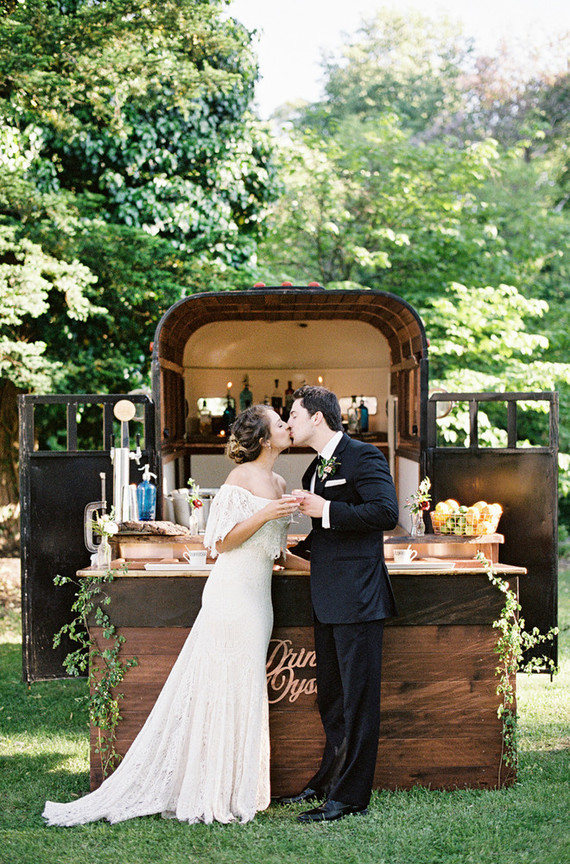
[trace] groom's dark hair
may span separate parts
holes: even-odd
[[[342,414],[337,396],[332,391],[320,386],[303,385],[294,392],[293,397],[294,400],[301,400],[302,405],[312,417],[317,411],[321,412],[329,428],[333,431],[342,431]]]

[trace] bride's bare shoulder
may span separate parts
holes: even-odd
[[[225,485],[233,485],[242,487],[251,491],[251,474],[246,465],[238,465],[230,472],[225,481]]]
[[[284,478],[278,474],[274,473],[274,478],[277,486],[280,492],[280,494],[284,494],[286,491],[286,482]]]

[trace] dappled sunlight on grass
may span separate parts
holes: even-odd
[[[301,826],[294,819],[303,806],[272,806],[247,825],[187,825],[155,816],[111,826],[103,822],[70,828],[46,828],[41,815],[45,800],[70,801],[86,793],[89,787],[89,746],[84,680],[37,682],[29,688],[21,681],[21,647],[10,639],[0,645],[0,727],[3,762],[0,777],[0,829],[1,835],[0,860],[24,864],[55,860],[59,864],[131,862],[142,864],[193,864],[204,861],[219,864],[302,864],[317,860],[331,864],[497,864],[500,860],[528,864],[561,864],[568,859],[567,816],[570,805],[568,786],[568,694],[570,690],[570,654],[567,628],[560,638],[561,673],[552,679],[545,675],[519,675],[517,680],[520,721],[520,763],[517,783],[506,789],[441,791],[418,787],[407,792],[381,791],[373,793],[369,817],[352,817],[329,825]],[[568,599],[562,601],[561,624],[568,619]],[[561,577],[564,584],[570,583],[569,572]]]
[[[570,745],[570,571],[564,568],[559,575],[559,672],[551,677],[543,674],[518,674],[517,679],[517,695],[519,718],[519,744],[521,752],[565,751]]]
[[[20,614],[13,611],[0,610],[0,644],[8,644],[21,645],[22,640],[21,621]]]

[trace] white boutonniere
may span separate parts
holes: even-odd
[[[333,456],[328,459],[319,458],[319,463],[317,469],[317,475],[320,480],[332,477],[342,462]]]

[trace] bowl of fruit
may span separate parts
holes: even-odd
[[[489,504],[485,501],[479,501],[470,506],[462,505],[454,499],[447,499],[437,503],[434,510],[430,514],[434,534],[442,535],[471,536],[489,535],[496,532],[503,510],[502,506],[497,503]]]

